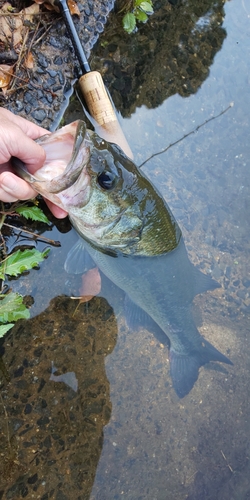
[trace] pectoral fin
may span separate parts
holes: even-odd
[[[65,271],[69,274],[82,274],[95,267],[96,265],[86,250],[83,241],[80,237],[77,241],[69,251],[66,258],[64,265]]]

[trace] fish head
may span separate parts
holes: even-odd
[[[29,173],[25,165],[18,158],[12,158],[12,163],[18,175],[25,179],[39,193],[68,212],[73,224],[80,234],[99,245],[109,247],[126,246],[139,236],[142,224],[138,209],[133,205],[135,201],[136,172],[133,164],[120,149],[118,146],[109,144],[92,131],[87,129],[85,122],[78,120],[36,140],[45,150],[46,158],[44,165],[33,174]]]
[[[126,254],[136,254],[149,255],[169,251],[166,244],[168,240],[163,236],[166,229],[171,237],[172,247],[176,242],[178,228],[170,212],[166,209],[166,205],[147,178],[140,172],[134,164],[122,151],[118,146],[109,143],[87,128],[83,121],[79,120],[58,130],[54,133],[41,137],[37,141],[44,149],[46,153],[46,160],[42,168],[31,175],[19,160],[14,159],[13,163],[17,173],[33,186],[35,190],[54,203],[68,212],[73,225],[82,237],[101,248],[113,251],[119,250]]]
[[[94,133],[91,133],[91,139],[92,143],[88,160],[85,170],[89,180],[89,192],[88,201],[76,206],[71,206],[70,217],[80,233],[96,244],[100,246],[112,249],[126,249],[129,254],[132,248],[139,239],[143,229],[144,217],[140,206],[143,196],[141,189],[138,183],[138,177],[136,168],[131,160],[122,152],[118,146],[109,143]]]

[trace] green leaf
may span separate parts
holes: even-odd
[[[133,13],[127,13],[123,18],[122,23],[123,21],[123,27],[127,33],[132,33],[134,30],[136,26],[136,19]]]
[[[23,303],[23,297],[17,293],[10,292],[9,294],[0,296],[1,300],[0,301],[0,323],[7,323],[15,321],[19,319],[28,319],[30,316],[30,312]]]
[[[14,325],[14,323],[10,323],[6,325],[0,325],[0,338],[2,338]]]
[[[142,1],[139,6],[141,10],[142,10],[147,13],[153,13],[154,11],[152,6],[152,2]]]
[[[31,249],[27,249],[23,251],[19,250],[8,256],[6,260],[0,265],[0,279],[4,279],[4,274],[11,276],[16,276],[21,273],[30,269],[37,266],[49,253],[49,249],[46,249],[42,252],[41,252],[33,248]]]
[[[146,13],[139,9],[136,9],[135,15],[137,20],[141,22],[146,22],[148,19],[148,15]]]
[[[50,222],[46,216],[40,208],[36,206],[31,206],[24,205],[26,206],[21,206],[16,209],[16,212],[28,219],[32,219],[33,221],[37,221],[42,222],[48,224],[50,224]]]

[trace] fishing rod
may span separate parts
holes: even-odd
[[[59,7],[62,16],[65,23],[83,74],[79,79],[78,83],[80,88],[89,112],[97,125],[97,130],[100,136],[109,142],[119,145],[128,157],[133,158],[132,152],[127,141],[117,118],[116,112],[105,87],[101,74],[97,71],[91,71],[72,18],[67,4],[67,0],[57,0],[53,3]]]

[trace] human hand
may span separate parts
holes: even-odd
[[[48,131],[21,117],[19,117],[5,109],[1,108],[0,111],[0,199],[4,202],[13,202],[17,200],[24,200],[33,198],[38,194],[27,182],[15,175],[10,163],[10,159],[13,155],[18,158],[26,164],[30,173],[33,174],[37,170],[42,167],[46,157],[45,152],[42,147],[33,140],[49,132]],[[63,218],[68,214],[66,212],[49,201],[45,200],[48,206],[55,217],[59,218]]]

